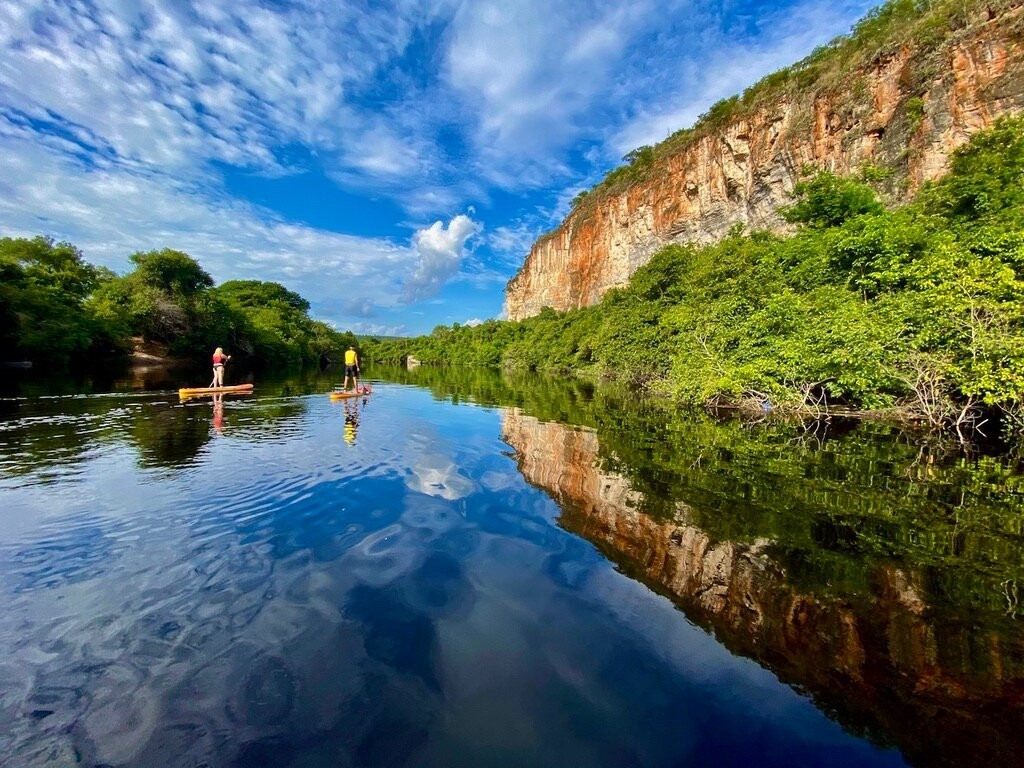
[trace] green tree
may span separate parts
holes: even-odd
[[[40,236],[30,239],[0,238],[0,321],[4,325],[0,335],[0,355],[8,359],[25,359],[59,365],[84,360],[92,353],[101,353],[111,345],[109,330],[86,309],[85,301],[97,284],[99,278],[96,269],[83,260],[81,252],[71,244]]]
[[[202,291],[215,285],[212,277],[189,255],[180,251],[166,248],[158,251],[136,252],[130,256],[131,262],[136,265],[135,274],[140,283],[177,298],[190,299]]]
[[[835,227],[850,219],[864,214],[881,212],[883,208],[870,187],[853,179],[839,177],[829,172],[821,172],[811,179],[799,182],[795,187],[793,193],[798,202],[780,212],[787,221],[819,228]]]

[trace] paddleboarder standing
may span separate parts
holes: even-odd
[[[348,391],[348,385],[349,377],[353,376],[355,391],[359,392],[359,358],[354,346],[350,346],[345,353],[345,377],[343,387],[343,391]]]
[[[232,358],[230,355],[225,355],[222,347],[217,347],[212,356],[213,368],[213,380],[210,387],[224,387],[224,373],[225,363]]]

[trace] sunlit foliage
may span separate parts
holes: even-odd
[[[520,323],[492,321],[475,328],[440,326],[427,338],[370,344],[367,355],[393,361],[410,354],[427,363],[485,363],[532,369],[579,371],[655,387],[689,403],[756,401],[767,406],[888,408],[898,406],[935,424],[958,422],[997,409],[1017,419],[1024,396],[1024,119],[1005,119],[953,154],[949,175],[924,188],[914,204],[886,211],[866,181],[823,173],[797,186],[795,202],[784,212],[798,227],[792,236],[736,231],[711,246],[669,245],[636,273],[627,287],[610,291],[597,306],[563,313],[548,309]]]
[[[205,359],[215,346],[230,348],[237,361],[259,366],[275,366],[330,361],[357,338],[350,333],[340,333],[308,316],[309,304],[302,296],[274,282],[230,281],[215,287],[212,277],[189,254],[170,249],[135,253],[130,257],[134,268],[122,277],[86,263],[75,246],[39,237],[32,239],[2,239],[0,247],[0,360],[55,364],[92,364],[127,353],[135,340],[164,343],[175,357]]]

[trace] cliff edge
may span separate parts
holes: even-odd
[[[942,175],[952,151],[1002,116],[1024,110],[1024,5],[1018,0],[961,3],[962,15],[949,17],[943,2],[900,26],[881,17],[900,4],[891,3],[859,24],[853,35],[766,79],[743,95],[716,105],[693,129],[682,131],[639,156],[644,162],[614,172],[580,200],[562,224],[534,244],[522,268],[507,284],[505,306],[510,321],[537,314],[545,305],[561,311],[593,305],[611,288],[622,285],[665,244],[716,241],[738,223],[755,230],[778,230],[786,226],[777,212],[808,167],[848,174],[870,165],[885,170],[885,188],[893,204],[908,200],[924,182]]]

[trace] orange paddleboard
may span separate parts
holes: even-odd
[[[367,396],[371,394],[372,390],[367,391],[354,391],[350,392],[346,391],[333,391],[329,393],[330,399],[335,400]]]

